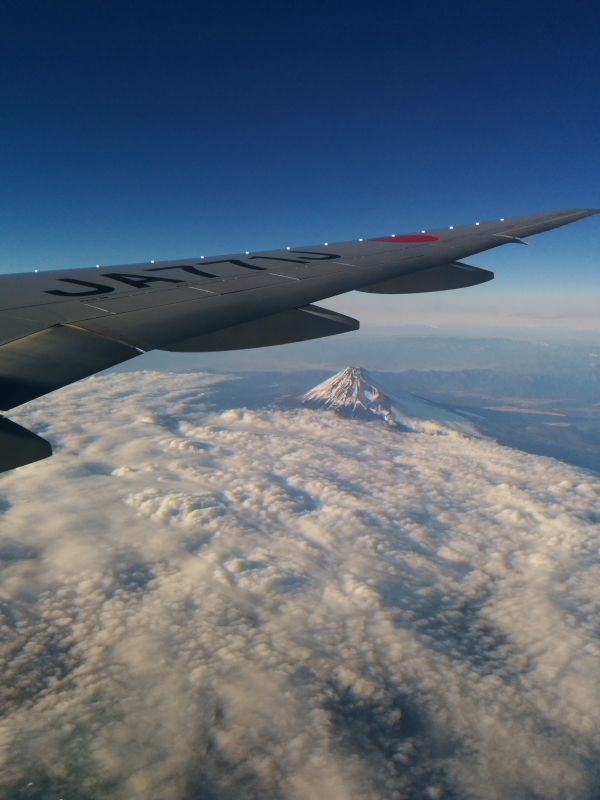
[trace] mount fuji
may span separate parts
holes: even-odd
[[[346,418],[383,421],[393,427],[405,431],[434,432],[441,433],[448,429],[473,436],[482,436],[474,424],[461,415],[434,404],[409,392],[403,392],[401,396],[390,397],[363,367],[347,367],[329,379],[319,384],[302,396],[302,402],[310,408],[332,410]]]

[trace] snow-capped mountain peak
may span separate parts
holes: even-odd
[[[362,367],[348,367],[306,393],[302,399],[304,403],[313,406],[336,410],[346,416],[364,418],[376,417],[385,419],[390,422],[396,422],[391,417],[391,400]]]
[[[363,367],[347,367],[332,377],[318,385],[303,395],[302,402],[309,407],[333,410],[341,416],[368,420],[379,419],[396,428],[415,431],[439,431],[441,426],[472,435],[479,435],[477,428],[463,416],[407,392],[390,397],[371,375]]]

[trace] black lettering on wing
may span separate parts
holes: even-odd
[[[181,265],[177,265],[158,267],[150,268],[146,270],[150,272],[168,270],[181,270],[190,274],[208,278],[215,278],[220,276],[197,269],[197,266],[182,264]]]
[[[83,280],[68,278],[56,279],[62,282],[76,285],[86,287],[86,290],[82,291],[72,291],[72,292],[54,289],[55,290],[46,290],[44,292],[52,295],[69,297],[76,296],[92,296],[112,292],[116,289],[113,287]]]
[[[307,260],[303,259],[288,258],[277,256],[268,256],[257,255],[253,256],[250,256],[250,259],[254,259],[269,260],[279,262],[287,262],[305,264],[307,263]]]
[[[185,282],[179,279],[167,278],[155,276],[150,276],[121,273],[103,273],[103,277],[109,278],[120,282],[135,288],[147,288],[155,282],[180,283]]]
[[[218,264],[233,264],[240,267],[257,271],[262,271],[268,269],[265,267],[261,267],[256,265],[252,265],[240,259],[223,259],[219,260],[215,260],[204,262],[208,266],[212,266]]]

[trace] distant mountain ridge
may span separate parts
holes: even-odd
[[[389,425],[402,430],[421,431],[429,424],[439,425],[471,435],[480,435],[475,425],[464,417],[407,392],[392,399],[385,391],[363,367],[347,367],[307,392],[301,398],[303,403],[310,408],[332,410],[341,416],[346,418],[382,421]]]

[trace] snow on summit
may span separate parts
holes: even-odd
[[[347,367],[329,379],[319,384],[303,395],[302,400],[304,404],[312,408],[330,409],[344,417],[370,420],[379,419],[402,430],[422,431],[427,430],[432,432],[441,425],[467,434],[478,435],[476,427],[462,416],[416,396],[409,392],[405,392],[391,399],[364,367]]]

